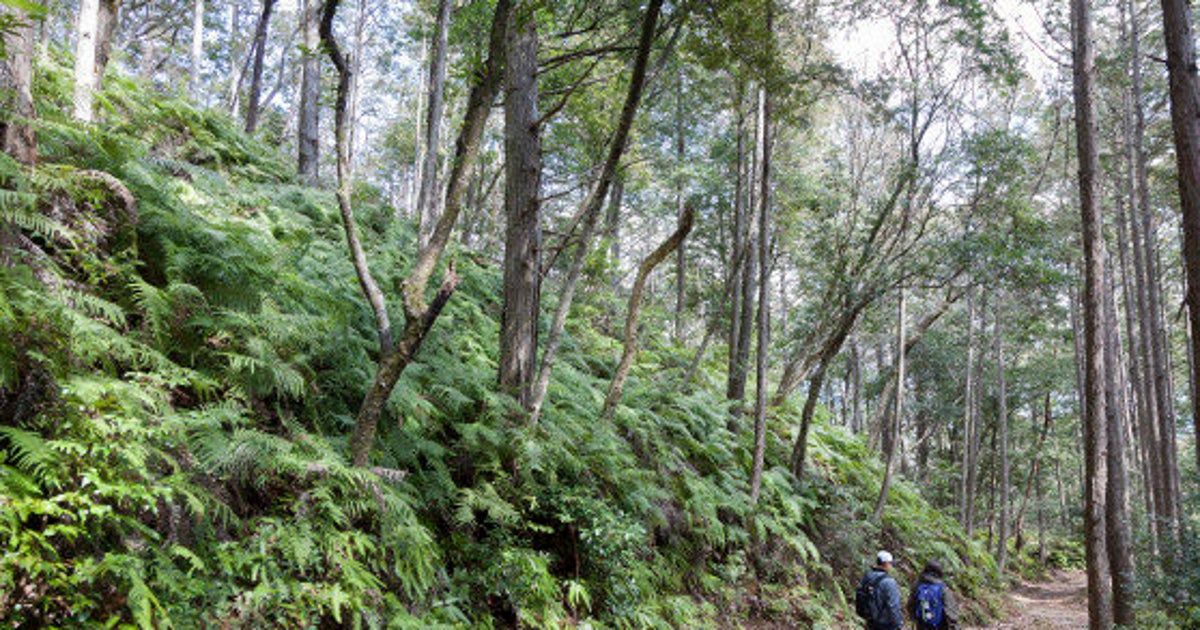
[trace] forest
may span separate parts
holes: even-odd
[[[891,572],[906,595],[929,560],[942,563],[962,628],[1031,628],[1014,592],[1076,578],[1078,622],[1043,627],[1200,629],[1200,92],[1194,15],[1187,0],[407,0],[0,0],[0,625],[16,628],[861,628],[854,591],[881,549],[896,557]]]

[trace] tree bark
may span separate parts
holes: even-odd
[[[94,80],[94,89],[98,91],[102,85],[103,79],[110,57],[116,29],[119,23],[119,13],[122,0],[100,0],[98,7]]]
[[[262,88],[263,65],[271,15],[277,0],[263,0],[252,47],[251,83],[247,97],[245,124],[245,133],[252,134],[256,133],[260,108],[260,100]],[[347,72],[348,80],[352,80],[352,74]]]
[[[422,142],[424,151],[416,207],[418,219],[418,237],[422,245],[426,243],[439,214],[439,196],[437,192],[437,165],[440,152],[442,119],[444,115],[444,95],[449,24],[451,4],[450,0],[438,0],[426,87],[427,101]]]
[[[1122,627],[1135,628],[1136,589],[1128,493],[1128,472],[1126,440],[1126,406],[1123,399],[1126,388],[1122,378],[1120,346],[1116,317],[1115,292],[1110,274],[1107,279],[1110,288],[1105,292],[1106,344],[1106,429],[1109,441],[1107,455],[1108,479],[1105,509],[1107,548],[1111,566],[1113,617],[1114,623]]]
[[[37,161],[37,141],[35,127],[36,112],[32,93],[35,50],[34,22],[32,16],[15,8],[0,5],[0,15],[13,16],[16,21],[11,30],[3,34],[6,56],[0,60],[0,148],[18,162],[27,166],[34,166]]]
[[[502,391],[512,395],[525,410],[530,410],[538,343],[538,319],[540,298],[541,254],[540,190],[542,149],[538,123],[537,57],[538,39],[532,5],[528,2],[519,0],[514,8],[514,20],[509,24],[505,77],[505,202],[506,220],[504,262],[503,305],[500,334],[499,384]]]
[[[321,0],[303,0],[301,8],[302,53],[301,66],[301,79],[298,130],[298,173],[302,182],[309,186],[317,185],[319,178],[320,135],[319,130],[321,89],[320,37]]]
[[[637,349],[637,322],[641,306],[641,299],[649,274],[685,239],[692,229],[694,220],[694,209],[689,205],[681,219],[677,230],[654,250],[640,265],[628,304],[628,311],[624,328],[624,339],[622,355],[607,393],[601,415],[609,421],[621,399],[624,384]],[[660,4],[661,0],[652,0],[652,5]]]
[[[1192,23],[1191,3],[1187,0],[1161,0],[1169,79],[1172,126],[1182,214],[1183,236],[1183,253],[1186,275],[1186,298],[1193,355],[1197,353],[1196,344],[1200,342],[1200,78],[1197,73],[1196,53]],[[1200,469],[1200,396],[1193,395],[1191,400],[1198,471]],[[1164,455],[1173,445],[1175,433],[1164,431]],[[1169,487],[1168,503],[1178,505],[1179,488]],[[1193,391],[1200,391],[1193,376]],[[1173,513],[1165,516],[1175,519]]]
[[[1084,265],[1085,391],[1086,405],[1084,418],[1085,484],[1085,546],[1087,558],[1089,625],[1090,630],[1109,630],[1113,624],[1105,510],[1108,477],[1105,384],[1106,380],[1104,311],[1103,294],[1105,290],[1104,247],[1097,178],[1100,171],[1096,135],[1094,48],[1092,38],[1091,9],[1089,0],[1072,0],[1071,7],[1074,95]]]

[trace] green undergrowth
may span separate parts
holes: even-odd
[[[798,412],[785,405],[770,418],[766,471],[757,507],[748,498],[752,428],[747,418],[732,420],[717,386],[683,386],[677,348],[647,343],[612,422],[599,421],[599,410],[619,352],[617,341],[590,324],[612,298],[584,296],[570,325],[542,421],[530,426],[494,387],[501,273],[465,252],[453,252],[463,282],[389,402],[369,470],[348,466],[348,438],[377,353],[372,317],[358,292],[331,194],[298,186],[273,150],[240,134],[225,116],[149,93],[117,77],[101,98],[105,125],[81,126],[66,121],[68,75],[64,67],[45,62],[39,87],[41,163],[31,172],[0,156],[0,220],[23,238],[14,264],[0,270],[0,359],[0,604],[0,623],[14,626],[259,627],[564,627],[619,628],[734,627],[764,622],[807,627],[852,626],[852,587],[876,548],[891,549],[907,584],[927,558],[941,559],[976,618],[992,613],[994,564],[951,518],[933,510],[903,481],[894,485],[882,524],[870,522],[883,468],[859,439],[819,418],[812,435],[810,476],[798,482],[785,469]],[[412,228],[364,187],[358,197],[360,221],[381,286],[396,287],[412,249]],[[721,374],[705,371],[695,382],[720,384]],[[122,186],[137,200],[136,210],[121,204]],[[109,173],[121,184],[117,188],[91,172]]]

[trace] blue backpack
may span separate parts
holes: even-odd
[[[943,600],[944,583],[934,583],[922,582],[917,585],[916,596],[916,610],[919,627],[939,628],[944,619]]]

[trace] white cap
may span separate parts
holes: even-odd
[[[877,553],[876,559],[878,564],[881,565],[891,563],[894,561],[892,554],[887,551],[882,550]]]

